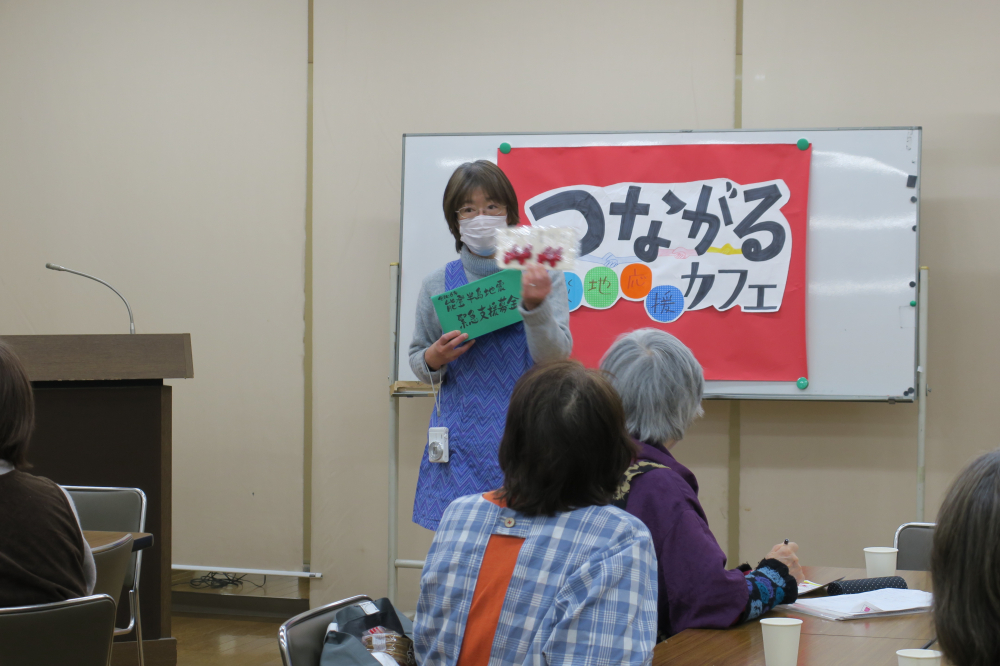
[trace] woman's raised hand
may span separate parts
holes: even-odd
[[[787,566],[789,570],[789,574],[794,577],[798,583],[802,583],[805,579],[804,574],[799,563],[797,555],[798,547],[795,542],[788,543],[780,543],[774,546],[765,558],[778,560]]]
[[[526,310],[532,310],[542,303],[551,290],[551,280],[547,270],[538,264],[533,264],[526,267],[523,272],[522,279],[522,301]]]
[[[476,343],[474,339],[461,347],[458,347],[469,338],[468,334],[456,330],[444,334],[424,352],[424,359],[430,371],[437,371],[446,364],[456,359],[466,352]]]

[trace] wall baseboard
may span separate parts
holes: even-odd
[[[309,600],[288,598],[199,593],[174,590],[172,594],[172,613],[189,613],[239,615],[287,619],[309,610]]]

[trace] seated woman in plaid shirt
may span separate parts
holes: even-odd
[[[498,459],[506,480],[501,490],[458,498],[445,511],[423,569],[414,632],[417,662],[423,666],[485,666],[491,659],[504,664],[534,663],[591,665],[650,664],[656,635],[656,562],[650,533],[640,520],[609,504],[636,451],[625,429],[625,419],[620,400],[606,379],[572,361],[559,361],[532,368],[515,384]]]

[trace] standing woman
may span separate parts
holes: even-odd
[[[414,336],[409,349],[410,366],[420,380],[440,389],[429,426],[448,428],[449,462],[430,463],[426,447],[422,458],[414,505],[413,522],[435,531],[446,506],[457,497],[489,491],[503,486],[503,476],[498,463],[498,448],[504,429],[509,400],[515,383],[533,364],[568,358],[572,348],[566,287],[562,272],[531,265],[522,275],[522,299],[518,307],[523,321],[468,341],[468,335],[457,331],[443,331],[430,298],[500,271],[494,259],[496,230],[519,223],[518,202],[512,185],[500,168],[490,161],[480,160],[458,166],[447,184],[443,199],[443,212],[460,257],[425,277],[417,302]]]

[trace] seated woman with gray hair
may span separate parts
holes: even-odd
[[[650,327],[620,336],[603,357],[600,365],[621,397],[624,406],[627,428],[641,451],[627,471],[614,503],[645,523],[652,535],[658,562],[658,627],[661,640],[689,628],[725,628],[760,616],[778,604],[795,602],[798,582],[804,580],[793,543],[776,545],[752,572],[748,564],[732,570],[725,569],[726,557],[713,536],[697,495],[699,486],[693,474],[669,453],[693,421],[702,414],[703,370],[689,349],[674,336]]]

